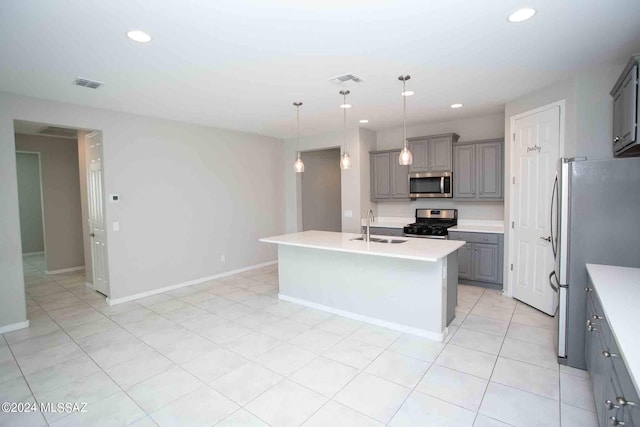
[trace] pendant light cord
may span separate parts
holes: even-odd
[[[406,92],[406,80],[403,80],[403,148],[405,149],[407,148],[406,131],[406,97],[407,99]]]
[[[298,159],[300,159],[300,152],[299,147],[300,149],[299,140],[299,106],[296,106],[297,110],[296,117],[297,115],[297,132],[296,136],[297,142],[297,147]]]
[[[343,123],[344,133],[343,137],[344,141],[344,153],[348,153],[347,146],[347,137],[346,133],[347,133],[346,121],[347,109],[343,107]],[[347,93],[343,94],[343,104],[346,105],[346,94]]]

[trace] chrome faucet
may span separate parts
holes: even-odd
[[[370,242],[370,228],[371,222],[375,222],[375,217],[373,211],[370,209],[367,214],[366,221],[366,231],[365,240],[366,242]]]

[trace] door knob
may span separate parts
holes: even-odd
[[[544,238],[546,237],[541,237],[539,238],[548,242],[551,242],[551,238],[549,235],[548,237]]]
[[[95,233],[91,233],[90,236],[91,237],[95,237]]]

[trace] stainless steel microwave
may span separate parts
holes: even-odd
[[[452,198],[452,172],[413,172],[409,174],[409,193],[410,198]]]

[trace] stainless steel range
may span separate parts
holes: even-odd
[[[404,235],[408,237],[414,237],[438,239],[448,239],[448,228],[457,225],[457,221],[458,213],[457,209],[416,209],[416,222],[408,225],[403,228]]]

